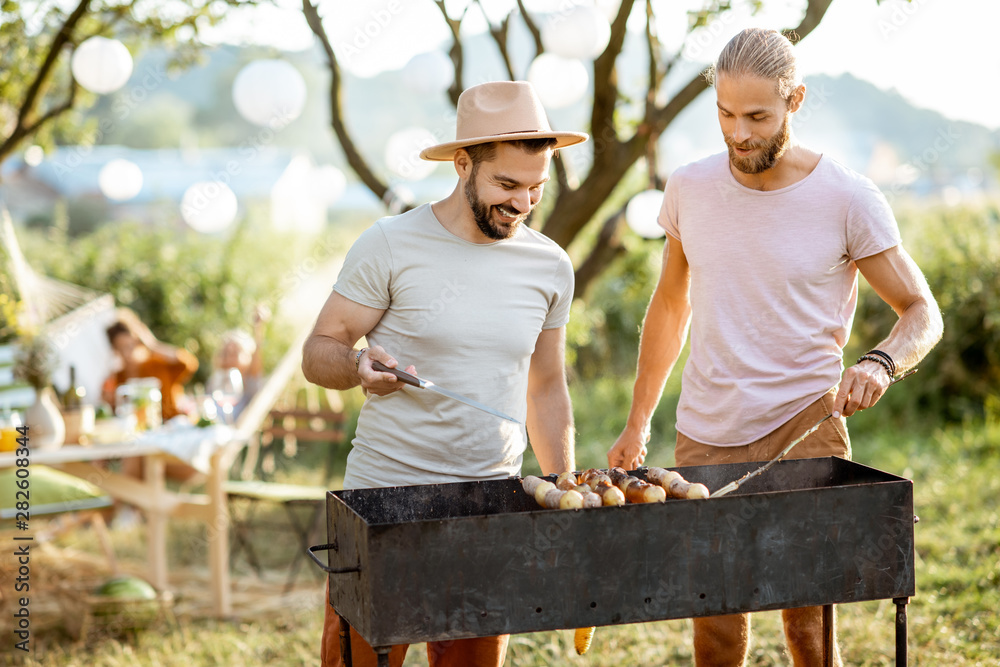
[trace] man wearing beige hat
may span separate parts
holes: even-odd
[[[565,328],[573,295],[573,267],[561,247],[523,223],[542,197],[553,150],[587,140],[587,134],[551,130],[535,91],[527,82],[492,82],[469,88],[459,98],[456,140],[424,149],[422,159],[453,162],[459,180],[446,199],[377,221],[351,248],[336,283],[303,349],[303,371],[310,381],[328,388],[345,389],[360,385],[367,394],[347,464],[344,488],[358,488],[500,479],[519,473],[528,439],[545,474],[574,469],[573,422],[564,369]],[[428,643],[428,658],[431,666],[503,665],[508,636]],[[408,388],[392,374],[372,369],[376,361],[390,368],[401,367],[512,417],[521,423],[508,421],[434,393]],[[322,665],[341,665],[338,614],[327,603],[322,650]],[[375,665],[375,652],[352,630],[351,651],[354,665]],[[391,665],[401,665],[407,646],[396,646],[390,653]],[[353,347],[364,336],[369,347]]]

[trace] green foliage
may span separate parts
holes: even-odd
[[[35,334],[21,339],[14,361],[13,375],[16,380],[24,381],[37,391],[50,385],[52,376],[58,363],[58,357],[55,349],[50,339],[43,334]]]
[[[625,240],[629,251],[610,265],[598,282],[592,286],[585,303],[576,303],[567,331],[568,353],[576,375],[582,380],[589,380],[609,374],[621,375],[634,373],[638,352],[640,329],[651,294],[659,276],[663,246],[662,242],[648,242],[631,236]]]
[[[79,86],[71,74],[70,59],[76,46],[93,35],[119,38],[134,56],[152,44],[162,44],[171,55],[165,70],[173,72],[193,64],[199,60],[204,45],[197,39],[199,31],[220,21],[227,6],[253,5],[257,0],[179,0],[169,3],[114,2],[102,0],[82,4],[72,9],[63,3],[15,2],[9,0],[0,3],[0,163],[27,140],[47,147],[53,144],[88,144],[107,131],[108,121],[85,120],[82,111],[100,98]]]
[[[24,309],[24,305],[17,296],[14,288],[13,281],[6,271],[0,270],[0,344],[9,342],[20,336],[19,319]]]
[[[91,234],[74,239],[53,242],[36,234],[24,234],[23,244],[29,261],[40,273],[114,296],[118,305],[130,307],[160,340],[187,348],[199,357],[200,367],[194,381],[205,381],[220,336],[229,328],[250,328],[249,319],[256,304],[265,304],[274,309],[301,249],[292,237],[259,230],[248,233],[240,226],[229,239],[199,235],[194,232],[125,223],[105,224]],[[264,352],[266,366],[287,349],[293,334],[279,322],[270,323]]]
[[[944,334],[941,341],[919,366],[919,373],[889,391],[883,401],[907,418],[928,414],[955,421],[971,416],[981,417],[988,397],[1000,395],[1000,237],[1000,211],[994,206],[980,210],[956,209],[904,212],[899,215],[905,245],[924,273],[941,309],[944,321]],[[887,336],[897,317],[866,284],[861,290],[853,337],[845,358],[850,361]]]

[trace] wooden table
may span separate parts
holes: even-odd
[[[162,432],[133,438],[129,441],[86,446],[67,445],[55,450],[30,452],[30,465],[40,464],[52,466],[97,485],[112,497],[138,507],[145,516],[148,538],[148,555],[152,584],[161,591],[168,591],[167,524],[170,517],[195,519],[206,523],[214,614],[218,617],[228,617],[232,611],[229,565],[229,517],[223,483],[227,476],[229,457],[223,455],[238,435],[232,428],[217,426],[195,434],[184,432],[184,438],[202,437],[200,453],[212,452],[198,467],[207,475],[206,494],[180,494],[165,488],[165,464],[176,457],[169,452],[170,433]],[[143,462],[144,479],[140,480],[100,467],[96,462],[140,456]],[[0,469],[16,465],[16,454],[0,452]]]

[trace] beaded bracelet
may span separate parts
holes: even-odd
[[[891,381],[894,377],[887,362],[879,356],[868,354],[860,356],[856,363],[859,363],[866,360],[876,362],[884,368],[888,375]]]
[[[878,356],[882,358],[889,364],[890,368],[890,377],[895,377],[897,368],[893,359],[886,353],[880,350],[876,349],[872,349],[865,354],[870,355],[874,355]]]
[[[355,357],[355,361],[356,371],[359,370],[360,362],[361,358],[365,352],[366,352],[370,349],[368,347],[364,347],[356,353]]]

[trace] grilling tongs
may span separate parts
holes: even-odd
[[[710,498],[720,497],[736,490],[746,482],[752,478],[761,474],[767,470],[789,453],[793,448],[817,430],[826,421],[832,417],[832,414],[828,414],[816,423],[788,445],[774,458],[756,470],[751,472],[710,494]],[[914,368],[893,379],[889,384],[889,386],[904,379],[918,371]]]
[[[388,367],[378,361],[372,360],[372,368],[377,371],[390,373],[394,375],[401,381],[412,386],[423,389],[427,389],[450,398],[456,400],[500,418],[521,425],[520,421],[499,411],[460,394],[443,388],[430,381],[418,377],[400,370]]]

